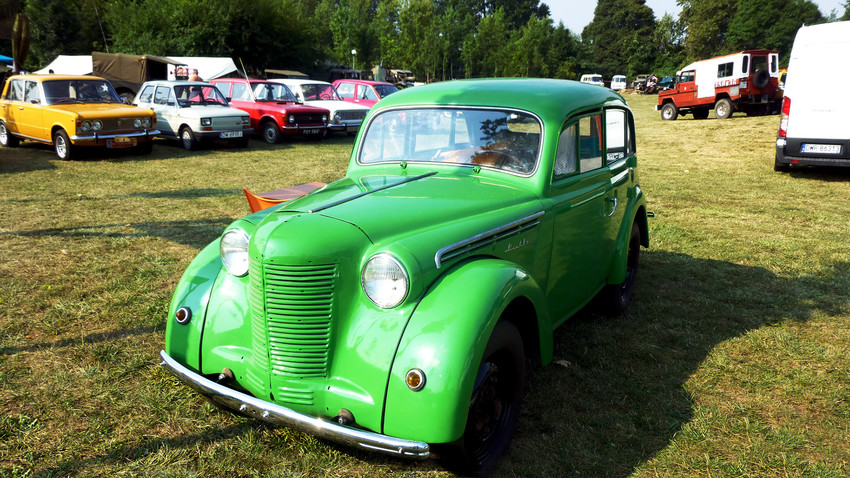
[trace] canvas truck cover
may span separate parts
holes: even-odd
[[[180,64],[176,61],[165,57],[149,55],[114,54],[98,52],[92,52],[92,62],[93,74],[113,82],[124,82],[140,85],[146,81],[157,79],[167,80],[167,64]]]

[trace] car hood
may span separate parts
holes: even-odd
[[[361,110],[368,111],[370,108],[360,105],[354,104],[341,100],[311,100],[304,103],[308,105],[327,109],[332,113],[336,111],[352,111]]]
[[[188,107],[183,107],[171,111],[177,116],[188,118],[202,118],[239,117],[245,117],[249,116],[248,113],[238,109],[230,107],[216,106],[192,106]]]
[[[48,106],[51,110],[58,111],[63,111],[77,115],[82,119],[95,119],[114,118],[133,117],[137,116],[142,117],[153,117],[154,113],[149,109],[128,105],[112,103],[88,103],[86,104],[72,104],[52,105]]]
[[[408,242],[408,239],[430,240],[445,246],[537,212],[541,209],[536,197],[526,189],[502,181],[476,176],[441,175],[432,173],[418,176],[388,175],[362,176],[358,178],[345,178],[329,185],[321,190],[281,207],[280,211],[321,214],[354,225],[363,231],[372,243]]]

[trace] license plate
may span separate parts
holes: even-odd
[[[107,148],[123,148],[132,147],[136,145],[136,138],[119,137],[115,138],[107,141]]]
[[[220,138],[239,138],[243,137],[243,132],[241,131],[226,131],[220,133]]]
[[[321,129],[316,128],[318,129],[307,129],[303,130],[303,134],[306,135],[316,135],[320,134],[321,130]]]
[[[806,153],[834,154],[841,154],[841,145],[833,145],[819,144],[803,143],[801,148],[801,152]]]

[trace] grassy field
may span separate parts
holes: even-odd
[[[643,253],[636,294],[628,314],[607,321],[591,312],[582,313],[556,332],[555,362],[532,372],[515,442],[497,473],[501,476],[651,477],[658,476],[845,477],[850,475],[850,199],[850,170],[802,170],[784,174],[772,172],[776,116],[663,122],[652,109],[654,97],[629,95],[636,116],[641,185],[649,199],[651,248]],[[343,176],[352,142],[346,135],[317,143],[296,141],[270,147],[254,139],[247,151],[228,147],[191,152],[161,141],[147,157],[99,154],[78,162],[58,162],[49,147],[29,144],[0,153],[0,476],[229,476],[332,477],[355,476],[453,477],[437,460],[411,463],[353,451],[286,429],[269,427],[216,410],[157,366],[167,309],[175,284],[189,261],[231,221],[249,212],[240,188],[264,191],[311,181],[330,181]]]

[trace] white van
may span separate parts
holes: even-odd
[[[602,76],[598,74],[586,74],[581,76],[580,83],[586,83],[600,86],[604,86],[604,82]]]
[[[610,88],[615,91],[622,90],[626,88],[626,76],[622,75],[614,75],[611,80],[611,84]]]
[[[838,87],[850,74],[850,63],[836,58],[836,52],[850,51],[850,20],[802,27],[798,30],[792,50],[785,87],[778,134],[774,170],[786,171],[793,165],[838,166],[850,167],[850,131],[847,127],[847,119],[850,115],[850,96]]]

